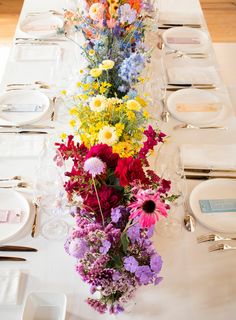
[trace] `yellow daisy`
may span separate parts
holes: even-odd
[[[107,107],[107,102],[106,98],[102,95],[98,95],[94,97],[90,102],[89,106],[92,111],[96,112],[100,112],[106,109]]]
[[[100,66],[100,68],[104,70],[108,70],[113,68],[115,63],[113,62],[115,61],[109,60],[103,60]]]
[[[90,75],[95,78],[99,77],[102,73],[102,69],[98,68],[94,68],[90,70]]]
[[[127,103],[127,107],[129,110],[136,111],[140,111],[141,107],[140,103],[138,101],[134,100],[128,100]]]
[[[108,145],[111,146],[115,144],[118,140],[118,137],[116,132],[116,128],[112,126],[105,126],[99,131],[98,135],[98,139],[99,143],[103,143]]]

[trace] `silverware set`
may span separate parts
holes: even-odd
[[[186,178],[186,179],[195,180],[207,180],[217,178],[232,179],[236,179],[236,170],[222,169],[213,169],[195,168],[185,167],[184,170]]]
[[[236,246],[232,246],[224,243],[219,243],[219,241],[232,241],[236,240],[236,237],[232,237],[222,236],[218,234],[210,233],[212,234],[207,234],[197,237],[197,241],[198,243],[211,242],[216,242],[208,248],[209,253],[210,252],[219,251],[232,250],[236,250]]]
[[[34,248],[25,246],[9,245],[3,245],[5,246],[0,246],[0,251],[5,252],[37,252],[38,250]],[[0,256],[0,261],[14,261],[18,262],[27,261],[25,258],[12,256]]]

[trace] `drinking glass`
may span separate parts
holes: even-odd
[[[169,213],[167,218],[162,218],[157,224],[156,232],[160,235],[164,237],[171,238],[176,238],[181,235],[182,227],[182,216],[179,211],[184,209],[184,204],[186,200],[186,196],[187,192],[186,183],[185,177],[183,173],[183,168],[181,159],[179,149],[178,147],[170,143],[168,146],[161,149],[161,154],[158,158],[155,165],[158,169],[160,177],[171,181],[171,188],[169,194],[172,195],[176,195],[176,199],[172,202],[169,203],[170,207]]]
[[[42,220],[46,221],[42,224],[41,233],[45,238],[50,239],[59,240],[65,238],[68,231],[68,225],[61,217],[67,213],[66,202],[66,196],[63,185],[64,185],[64,174],[65,168],[63,159],[59,151],[54,147],[50,141],[46,141],[44,147],[44,148],[38,159],[38,164],[36,170],[36,177],[34,183],[34,201],[38,206],[40,215]]]

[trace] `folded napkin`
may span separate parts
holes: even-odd
[[[44,146],[44,141],[45,137],[33,135],[32,136],[22,135],[16,135],[12,134],[12,135],[8,134],[7,138],[3,136],[0,137],[0,158],[3,157],[35,157],[39,155],[42,151]]]
[[[20,284],[21,276],[21,271],[17,270],[0,269],[0,305],[14,305],[18,303],[18,296]]]
[[[184,167],[202,168],[223,169],[236,169],[236,144],[226,145],[197,145],[185,144],[181,146],[181,156]]]
[[[168,78],[170,83],[197,84],[214,84],[219,82],[219,77],[217,72],[214,66],[204,67],[192,66],[187,67],[189,68],[177,67],[171,67],[167,69]]]
[[[15,60],[20,61],[50,61],[55,60],[59,57],[61,53],[61,48],[57,45],[44,45],[40,44],[42,45],[35,45],[31,46],[27,45],[19,45],[15,47]]]
[[[198,15],[191,13],[188,14],[184,13],[176,12],[176,10],[173,11],[162,11],[161,10],[159,19],[161,23],[165,23],[188,24],[200,24],[201,22],[201,17]]]

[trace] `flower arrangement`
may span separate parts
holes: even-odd
[[[69,124],[73,127],[74,135],[64,136],[62,141],[57,146],[65,161],[72,165],[66,173],[65,188],[75,221],[75,226],[65,243],[65,251],[76,259],[76,271],[89,286],[92,293],[100,296],[87,298],[88,304],[101,313],[108,311],[115,314],[124,310],[125,305],[134,295],[139,286],[151,284],[157,285],[163,278],[159,276],[162,266],[162,259],[156,250],[151,239],[155,225],[161,217],[167,217],[170,204],[176,197],[170,194],[171,182],[161,178],[149,168],[148,157],[155,147],[164,142],[165,134],[149,125],[146,102],[139,96],[134,86],[142,80],[141,73],[149,59],[149,49],[144,46],[144,38],[146,29],[145,19],[153,10],[148,0],[105,0],[101,1],[83,0],[77,12],[65,11],[65,25],[83,34],[85,42],[79,46],[87,62],[86,70],[81,71],[82,77],[77,84],[78,91],[73,97],[70,112],[72,118]]]
[[[108,89],[108,93],[110,97],[115,96],[121,97],[129,92],[139,80],[139,76],[149,58],[150,49],[144,45],[144,38],[147,27],[145,24],[145,18],[154,12],[151,5],[148,1],[140,0],[128,0],[118,1],[106,0],[102,1],[84,0],[76,12],[66,10],[64,14],[66,30],[69,28],[82,33],[85,40],[83,43],[76,43],[80,46],[81,51],[87,62],[87,71],[84,75],[84,82],[89,83],[93,77],[95,78],[100,77],[101,81],[110,83],[112,85]]]
[[[70,171],[66,172],[68,179],[65,186],[69,201],[73,207],[73,213],[75,217],[76,225],[65,245],[66,252],[77,259],[76,270],[85,282],[90,285],[91,293],[99,292],[100,298],[88,298],[87,302],[98,311],[102,313],[108,310],[112,313],[116,313],[122,311],[126,302],[130,300],[139,286],[150,284],[158,284],[162,279],[159,275],[162,265],[162,260],[151,241],[155,223],[159,220],[161,216],[166,217],[170,201],[174,198],[168,194],[170,189],[170,181],[162,179],[153,171],[149,169],[147,157],[156,145],[163,142],[165,135],[161,132],[157,132],[150,126],[144,132],[146,139],[135,155],[123,158],[107,144],[101,143],[87,148],[84,143],[76,143],[73,136],[68,136],[67,141],[56,144],[65,161],[72,160],[73,165]]]

